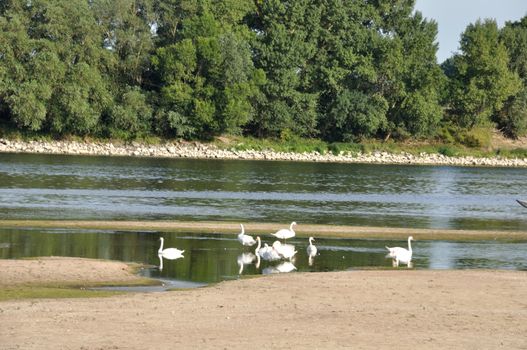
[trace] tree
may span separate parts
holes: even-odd
[[[101,70],[108,57],[106,50],[100,46],[100,33],[86,1],[79,0],[35,0],[30,2],[11,2],[0,18],[0,41],[2,53],[0,58],[4,67],[0,92],[0,96],[13,122],[21,127],[36,130],[46,129],[58,133],[69,133],[86,134],[98,129],[100,116],[107,107],[111,99]]]
[[[409,11],[413,6],[413,1],[400,1],[404,6],[398,7],[399,13],[389,16],[385,21],[385,30],[392,34],[392,43],[388,45],[385,56],[393,57],[380,63],[381,91],[388,92],[383,95],[388,102],[389,108],[387,113],[388,125],[387,132],[417,136],[428,136],[433,135],[442,117],[442,110],[440,104],[440,91],[446,78],[436,62],[437,45],[435,41],[437,34],[437,23],[425,20],[419,11],[411,14]]]
[[[316,49],[316,28],[310,28],[318,23],[320,10],[310,0],[290,1],[272,0],[258,3],[258,8],[251,21],[253,30],[258,34],[254,45],[254,58],[255,66],[264,71],[267,79],[261,89],[263,94],[257,102],[257,114],[250,127],[257,136],[280,136],[281,132],[289,130],[300,136],[311,136],[316,134],[317,110],[317,93],[310,90],[308,85],[310,77],[308,71],[309,61],[313,59]]]
[[[488,123],[503,107],[505,102],[508,98],[517,94],[521,87],[518,75],[508,69],[509,57],[505,46],[499,39],[499,33],[496,22],[492,20],[479,20],[474,24],[470,24],[462,35],[460,46],[461,53],[453,57],[451,63],[451,97],[450,111],[454,122],[463,127],[471,128],[477,125]]]
[[[211,4],[205,1],[200,4],[197,14],[181,19],[180,30],[176,32],[174,43],[158,48],[152,60],[162,84],[159,94],[159,102],[160,108],[157,114],[157,119],[165,132],[190,137],[201,137],[224,132],[235,133],[241,132],[241,128],[251,120],[254,114],[254,109],[251,101],[259,92],[258,87],[264,80],[263,72],[254,68],[249,42],[254,36],[241,21],[252,7],[252,2],[227,1]]]
[[[335,127],[330,134],[333,140],[338,141],[353,141],[362,137],[370,137],[375,136],[379,129],[383,128],[386,123],[386,117],[387,105],[386,100],[378,95],[368,95],[356,90],[345,90],[337,97],[328,113],[327,121]]]
[[[504,107],[497,115],[494,119],[502,131],[507,135],[514,138],[527,134],[527,16],[516,22],[507,22],[500,33],[500,39],[507,49],[509,60],[509,69],[513,72],[517,74],[521,81],[521,88],[517,94],[508,98],[504,105]]]

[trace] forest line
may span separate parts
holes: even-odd
[[[364,138],[385,139],[434,139],[478,147],[494,128],[513,139],[527,133],[527,17],[499,28],[495,20],[484,19],[469,25],[461,35],[459,52],[441,64],[436,62],[437,24],[414,9],[414,0],[380,0],[356,1],[314,0],[287,1],[271,0],[238,1],[232,0],[36,0],[27,1],[5,0],[0,5],[0,125],[5,128],[62,136],[71,135],[130,139],[152,135],[170,138],[205,139],[224,134],[286,139],[294,137],[319,139],[329,142],[356,142]]]

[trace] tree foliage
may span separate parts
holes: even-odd
[[[464,129],[494,124],[512,138],[527,133],[527,19],[508,23],[500,30],[492,19],[469,24],[461,37],[460,52],[439,66],[436,62],[437,25],[414,10],[414,0],[96,0],[5,0],[0,3],[0,121],[21,129],[56,134],[96,135],[129,138],[154,134],[171,137],[206,138],[221,134],[246,134],[262,137],[319,137],[328,141],[351,141],[365,137],[433,137],[443,123]]]
[[[461,42],[461,53],[453,57],[451,64],[452,83],[451,98],[451,109],[454,121],[460,125],[469,128],[487,123],[503,108],[506,100],[520,91],[521,85],[518,75],[509,69],[509,57],[506,47],[499,38],[499,33],[496,22],[492,20],[478,21],[474,24],[470,24],[462,35]]]

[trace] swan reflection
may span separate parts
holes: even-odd
[[[294,264],[288,261],[286,261],[274,266],[268,267],[262,270],[262,273],[265,274],[287,273],[294,271],[296,268]]]
[[[291,260],[295,255],[297,252],[294,245],[288,244],[283,244],[279,241],[275,241],[272,246],[272,247],[276,252],[279,256],[280,258],[287,259]]]
[[[159,262],[159,270],[162,271],[163,269],[163,262],[164,258],[168,260],[175,260],[180,258],[184,258],[184,256],[182,255],[177,256],[179,257],[171,257],[173,258],[168,257],[164,257],[164,255],[162,254],[158,254]]]
[[[259,268],[260,264],[260,256],[249,252],[247,252],[240,254],[237,258],[237,263],[239,267],[239,271],[238,274],[242,274],[245,265],[249,265],[253,263],[254,262],[256,262],[255,265],[257,269]]]

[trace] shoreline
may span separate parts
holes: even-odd
[[[402,153],[374,152],[366,154],[358,153],[359,154],[342,153],[336,156],[330,153],[322,154],[315,152],[307,153],[279,152],[267,150],[260,151],[250,150],[221,149],[214,145],[192,142],[172,142],[154,145],[148,145],[135,142],[128,144],[121,144],[93,142],[63,141],[16,141],[0,138],[0,153],[45,154],[71,155],[108,156],[129,156],[138,157],[204,159],[288,161],[334,163],[383,164],[463,166],[506,167],[527,167],[527,158],[512,158],[512,159],[497,157],[487,158],[469,157],[451,157],[440,154],[430,154],[422,152],[419,156],[404,152]]]
[[[249,347],[343,349],[352,346],[361,349],[392,349],[399,344],[410,344],[419,349],[470,348],[493,348],[524,349],[527,344],[524,335],[527,330],[527,273],[523,271],[462,270],[417,270],[398,269],[378,271],[370,270],[312,273],[292,273],[240,279],[218,283],[205,288],[149,293],[118,294],[113,296],[68,298],[58,296],[0,301],[0,337],[3,346],[9,349],[101,348],[132,349],[159,348],[245,349]],[[59,261],[64,269],[60,282],[64,284],[108,268],[99,278],[110,276],[114,270],[127,275],[118,262],[64,258]],[[57,267],[49,259],[0,261],[10,266],[11,274],[22,282],[32,281],[35,273],[46,273],[55,278]],[[6,274],[5,269],[0,269],[0,275]]]
[[[322,237],[357,239],[405,239],[410,235],[419,240],[499,240],[503,241],[520,240],[527,240],[527,231],[468,230],[416,228],[380,227],[310,224],[299,224],[295,229],[297,237],[307,237],[311,236]],[[147,230],[166,232],[184,232],[218,234],[239,234],[239,222],[221,221],[110,221],[84,220],[0,220],[0,228],[56,228],[79,229],[124,230],[126,231]],[[290,223],[244,223],[246,231],[251,234],[269,235],[281,227],[286,226]]]

